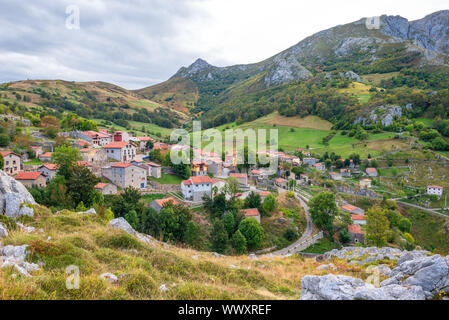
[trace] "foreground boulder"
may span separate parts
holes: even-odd
[[[331,274],[324,276],[305,276],[301,282],[302,287],[301,300],[424,300],[425,296],[421,287],[415,286],[408,288],[398,285],[394,285],[378,288],[366,283],[360,279],[353,278],[348,276],[337,276]]]
[[[391,270],[388,266],[382,265],[377,266],[380,275],[389,277],[380,283],[378,288],[359,279],[346,276],[337,276],[330,274],[323,276],[307,276],[302,279],[302,285],[301,300],[351,300],[355,299],[374,300],[418,300],[431,299],[441,292],[449,293],[449,257],[442,257],[438,255],[432,255],[426,251],[403,251],[391,248],[359,248],[352,247],[339,250],[333,250],[323,255],[325,260],[334,257],[347,260],[358,259],[362,262],[374,262],[383,259],[397,260],[396,267]],[[367,256],[374,259],[367,260]]]
[[[28,204],[35,205],[36,203],[34,199],[27,189],[22,184],[6,174],[5,172],[0,170],[0,214],[4,214],[9,217],[13,218],[17,218],[24,215],[33,216],[33,209],[23,204]]]
[[[154,238],[148,235],[139,233],[140,232],[135,231],[129,223],[122,217],[118,218],[117,218],[110,221],[109,224],[111,227],[123,230],[129,234],[135,236],[141,241],[145,243],[149,243],[154,244],[152,243],[157,242]]]
[[[12,267],[16,269],[22,276],[31,277],[30,273],[41,270],[40,269],[39,265],[33,263],[29,263],[25,261],[27,253],[27,245],[18,246],[14,246],[8,245],[0,249],[0,258],[1,268]]]

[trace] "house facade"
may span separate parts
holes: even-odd
[[[14,175],[20,172],[21,170],[21,156],[13,152],[9,151],[2,151],[0,154],[3,156],[4,160],[4,170],[6,174],[10,175]]]
[[[248,177],[246,173],[231,173],[230,176],[231,177],[236,179],[239,184],[246,186],[248,185]]]
[[[208,167],[205,161],[198,162],[194,162],[196,161],[192,162],[191,169],[192,176],[206,176],[208,172]]]
[[[169,197],[167,198],[154,200],[154,201],[150,203],[150,207],[154,209],[155,211],[159,213],[163,207],[167,204],[171,202],[174,205],[179,205],[179,202],[173,197]]]
[[[112,183],[121,188],[133,187],[137,189],[143,189],[147,187],[147,174],[146,169],[134,164],[128,163],[114,163],[111,167],[110,175],[110,179]]]
[[[434,185],[429,185],[428,187],[427,185],[426,193],[429,195],[435,195],[439,196],[439,197],[443,195],[444,188],[440,186]]]
[[[353,215],[364,215],[365,213],[366,212],[362,209],[358,207],[354,206],[350,204],[345,204],[347,205],[342,206],[342,210],[349,213]]]
[[[92,145],[100,147],[103,147],[112,142],[112,135],[109,134],[104,132],[88,131],[78,132],[78,138],[82,139],[88,142]]]
[[[369,175],[367,176],[373,177],[377,177],[378,175],[377,169],[375,168],[368,168],[367,167],[366,172]]]
[[[95,189],[102,193],[104,195],[112,195],[117,193],[117,187],[114,185],[110,183],[97,183],[99,184],[95,185]]]
[[[104,147],[106,151],[107,155],[108,158],[116,160],[120,162],[130,162],[134,160],[137,152],[137,148],[134,144],[130,142],[121,141],[119,142],[112,142],[107,145]]]
[[[253,209],[248,209],[242,210],[243,214],[245,218],[255,218],[260,224],[261,222],[261,216],[257,208],[251,208]]]
[[[57,175],[58,171],[58,166],[55,164],[48,163],[41,166],[37,169],[46,177],[46,182],[47,184]]]
[[[181,191],[183,195],[184,199],[195,202],[202,202],[203,195],[207,195],[212,198],[212,180],[207,176],[198,176],[196,177],[191,177],[187,180],[181,181]]]
[[[35,172],[24,172],[22,171],[17,174],[14,178],[18,181],[22,183],[25,187],[30,188],[34,187],[45,188],[46,186],[46,179],[43,174],[39,171]]]

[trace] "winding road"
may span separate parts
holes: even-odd
[[[314,241],[313,236],[314,230],[314,226],[309,212],[309,208],[307,204],[307,199],[299,194],[300,193],[295,192],[295,198],[300,201],[301,204],[304,209],[306,217],[307,224],[306,229],[301,237],[297,241],[285,248],[266,254],[267,255],[272,255],[285,256],[305,249],[304,245],[310,246]]]

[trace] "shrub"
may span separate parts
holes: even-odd
[[[0,214],[0,222],[4,224],[9,231],[17,230],[17,225],[14,219],[11,218],[4,215]]]

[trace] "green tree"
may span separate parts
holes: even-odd
[[[136,211],[134,210],[132,210],[125,215],[125,220],[134,228],[132,229],[138,230],[139,228],[139,219]]]
[[[94,188],[96,184],[100,181],[87,167],[75,165],[69,169],[69,176],[66,184],[68,193],[73,200],[75,204],[82,202],[88,207],[92,206],[95,198],[98,198],[96,194],[99,192]]]
[[[335,215],[337,211],[337,208],[335,200],[335,195],[330,192],[322,192],[313,198],[309,203],[309,209],[313,222],[320,228],[329,232],[329,234],[333,234],[333,226]]]
[[[0,134],[0,147],[5,147],[9,146],[10,142],[10,137],[6,134]]]
[[[76,165],[77,161],[83,160],[82,159],[79,149],[69,146],[59,146],[61,147],[56,147],[54,153],[53,151],[52,158],[53,162],[57,164],[59,167],[58,175],[63,175],[66,179],[69,179],[70,172],[69,174],[70,169]]]
[[[213,229],[211,233],[211,237],[212,249],[217,252],[219,253],[223,253],[227,249],[228,243],[228,236],[225,227],[223,223],[220,219],[215,219],[213,226]]]
[[[234,233],[236,229],[236,225],[234,216],[233,212],[229,211],[223,216],[222,221],[227,232],[229,237]]]
[[[384,210],[379,207],[374,207],[367,211],[366,237],[367,241],[372,244],[378,247],[381,247],[387,244],[387,235],[389,228],[389,219],[388,221],[386,210]]]
[[[244,218],[241,222],[238,228],[245,238],[247,242],[248,249],[253,250],[259,248],[262,242],[264,234],[264,231],[262,227],[259,223],[255,218]]]
[[[259,194],[252,191],[245,199],[244,203],[245,208],[260,208],[261,204],[261,198]]]
[[[412,224],[410,220],[408,218],[405,218],[401,219],[398,226],[401,231],[405,233],[410,233],[411,228]]]
[[[2,155],[0,153],[0,170],[4,170],[4,159]]]
[[[350,243],[351,239],[351,237],[347,229],[345,228],[344,228],[339,231],[339,239],[342,244],[346,244]]]
[[[263,208],[263,212],[267,215],[271,214],[277,207],[277,201],[273,194],[270,193],[269,195],[265,197],[262,208]]]
[[[232,246],[238,254],[244,254],[246,251],[247,243],[246,239],[240,231],[241,230],[237,230],[233,235],[231,239],[231,244]]]

